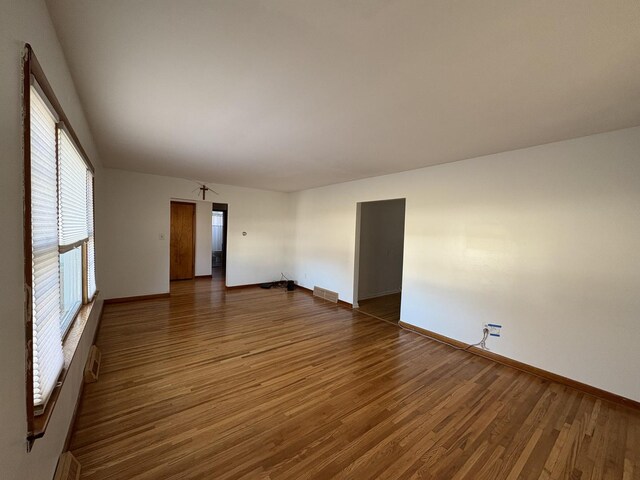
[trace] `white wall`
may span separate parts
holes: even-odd
[[[365,202],[360,205],[360,217],[359,258],[357,299],[361,300],[400,292],[402,287],[405,203],[404,199],[377,202]]]
[[[3,227],[0,231],[0,306],[0,475],[3,480],[51,479],[66,436],[82,378],[82,372],[101,305],[95,311],[86,329],[78,351],[69,372],[44,438],[37,440],[31,453],[26,452],[26,419],[23,300],[23,162],[22,139],[21,57],[25,41],[31,44],[66,114],[97,169],[96,175],[97,191],[100,187],[100,174],[99,161],[63,55],[43,1],[37,0],[0,0],[0,121],[0,144],[2,148],[2,160],[0,164],[0,217]],[[96,233],[99,240],[100,222],[96,220]],[[100,286],[100,274],[98,270],[98,286]],[[101,253],[97,245],[97,257]]]
[[[337,291],[349,303],[353,297],[356,202],[406,197],[403,299],[401,317],[404,321],[468,343],[479,341],[483,321],[504,324],[502,339],[491,339],[489,348],[500,354],[640,401],[640,384],[637,371],[640,360],[640,198],[640,131],[638,127],[407,172],[294,193],[295,238],[292,275],[308,288],[317,285]]]
[[[101,287],[106,298],[112,298],[164,293],[169,291],[169,255],[170,199],[193,200],[198,199],[197,184],[189,180],[137,173],[113,169],[104,169],[105,184],[102,201],[105,208],[98,213],[104,225],[103,252],[100,265],[104,275]],[[219,196],[209,192],[206,202],[197,202],[196,247],[196,275],[207,275],[211,273],[211,202],[228,203],[228,255],[226,269],[226,284],[232,286],[277,280],[287,265],[285,254],[285,237],[290,228],[289,207],[289,196],[283,193],[221,185],[213,185]]]

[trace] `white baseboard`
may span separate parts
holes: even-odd
[[[366,300],[380,297],[393,294],[401,293],[401,289],[395,289],[387,291],[386,291],[367,294],[358,297],[358,300]]]

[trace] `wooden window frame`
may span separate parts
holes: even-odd
[[[33,323],[32,300],[32,238],[31,215],[31,101],[31,77],[35,79],[46,99],[64,125],[75,146],[82,157],[87,168],[91,173],[92,183],[95,172],[95,168],[89,159],[58,100],[31,46],[27,42],[23,58],[23,90],[22,94],[23,106],[24,197],[23,218],[24,253],[25,339],[26,371],[25,379],[26,387],[27,435],[27,451],[31,450],[34,441],[44,435],[68,371],[68,367],[75,355],[80,335],[75,340],[71,352],[65,351],[65,343],[79,316],[88,317],[97,292],[89,299],[87,295],[87,239],[80,241],[78,245],[61,247],[58,255],[78,246],[82,247],[83,304],[77,309],[63,340],[63,349],[65,356],[65,366],[42,414],[36,417],[33,398]],[[58,136],[56,131],[56,162],[59,166],[57,147]],[[95,223],[95,189],[92,189],[94,199],[93,206]]]

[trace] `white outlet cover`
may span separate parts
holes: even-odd
[[[485,328],[489,330],[489,335],[495,337],[500,337],[501,335],[501,331],[502,325],[490,323],[486,323],[483,325],[483,329]]]

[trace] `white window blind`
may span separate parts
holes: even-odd
[[[95,269],[95,248],[94,225],[93,185],[93,176],[89,170],[86,171],[87,179],[87,211],[86,211],[88,235],[87,250],[87,294],[88,300],[91,300],[95,294],[96,290]]]
[[[59,221],[60,225],[59,232],[60,245],[65,246],[87,239],[88,235],[87,220],[87,168],[82,157],[64,128],[59,128],[58,146],[59,150],[59,204],[60,208],[59,215]]]
[[[43,409],[56,384],[64,363],[60,327],[61,312],[58,243],[57,181],[56,146],[56,120],[35,87],[32,86],[30,107],[31,163],[31,223],[32,245],[32,313],[33,327],[32,338],[33,360],[33,399],[36,412]]]

